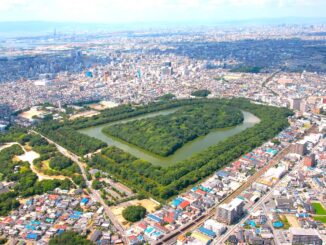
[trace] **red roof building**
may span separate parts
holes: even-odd
[[[163,218],[164,222],[166,222],[170,224],[174,223],[175,221],[175,216],[174,212],[168,212],[168,214]]]
[[[184,209],[191,204],[190,203],[189,201],[184,201],[178,206],[183,209]]]

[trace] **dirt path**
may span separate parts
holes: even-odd
[[[67,178],[71,180],[71,178],[66,176],[61,175],[57,176],[52,176],[46,175],[38,170],[34,165],[33,162],[36,159],[40,157],[40,156],[37,152],[33,151],[27,151],[21,144],[17,143],[12,143],[12,145],[17,144],[22,148],[25,153],[22,155],[17,157],[22,161],[29,162],[31,170],[36,174],[39,180],[39,181],[46,180],[52,180],[54,179],[63,180]]]

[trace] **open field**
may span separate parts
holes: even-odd
[[[110,101],[101,101],[98,103],[96,103],[88,105],[88,107],[90,107],[92,109],[100,111],[104,110],[118,106],[119,105],[115,103]]]
[[[315,210],[316,215],[326,215],[326,211],[322,204],[318,202],[314,202],[313,204],[312,202],[312,205]]]
[[[86,111],[78,113],[70,117],[69,120],[77,120],[75,119],[86,117],[86,118],[88,117],[92,117],[96,115],[101,114],[97,111],[93,110],[88,110],[90,111]]]
[[[38,109],[34,107],[32,108],[28,111],[22,112],[19,116],[26,119],[31,120],[32,120],[34,116],[38,116],[42,115],[45,111],[41,110],[38,110]]]
[[[297,219],[294,215],[285,215],[286,218],[291,227],[299,228],[301,227]]]
[[[122,213],[125,208],[129,206],[135,205],[136,206],[140,205],[146,208],[147,212],[150,213],[154,212],[159,205],[155,202],[149,199],[145,199],[141,200],[133,200],[123,203],[120,204],[120,205],[112,207],[111,209],[113,213],[116,217],[120,224],[121,224],[126,228],[130,227],[131,224],[123,218]]]
[[[326,215],[322,215],[324,216],[314,216],[313,219],[317,221],[319,221],[325,224],[326,226]]]

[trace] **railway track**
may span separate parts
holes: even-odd
[[[247,182],[246,182],[237,189],[213,208],[207,213],[202,215],[186,225],[181,228],[181,229],[171,233],[166,236],[162,239],[155,243],[156,245],[169,244],[173,244],[177,241],[177,237],[190,231],[195,229],[203,224],[207,220],[213,217],[216,212],[216,208],[222,204],[228,203],[238,196],[249,187],[256,181],[269,169],[274,166],[285,156],[291,151],[291,144],[282,150],[273,158],[261,169],[250,177]],[[301,138],[311,133],[315,132],[316,128],[314,125],[310,129],[305,132]]]

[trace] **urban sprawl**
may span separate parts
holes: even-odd
[[[56,34],[38,37],[0,40],[0,161],[12,161],[12,172],[20,177],[7,179],[5,169],[0,176],[0,195],[18,194],[13,199],[18,200],[18,204],[10,210],[0,217],[0,236],[10,244],[48,244],[51,240],[69,231],[75,232],[96,244],[272,244],[326,244],[326,29],[324,25],[284,25],[246,28],[204,28],[200,30],[173,30],[91,34]],[[121,106],[130,105],[136,108],[158,101],[166,95],[171,95],[171,100],[195,99],[193,91],[209,91],[208,99],[244,98],[256,105],[290,108],[294,113],[288,119],[289,125],[272,138],[216,171],[211,172],[208,177],[167,200],[157,200],[152,196],[140,192],[109,172],[86,165],[105,145],[82,157],[37,129],[39,124],[50,122],[90,120]],[[24,171],[30,171],[36,181],[58,181],[57,185],[43,192],[31,194],[21,187],[20,179]],[[124,210],[131,206],[144,206],[147,215],[134,222],[126,220]],[[23,135],[17,141],[5,140],[7,135],[14,135],[14,129]],[[5,159],[5,154],[13,154],[7,149],[16,149],[12,159]],[[69,188],[64,188],[64,180],[70,180]]]

